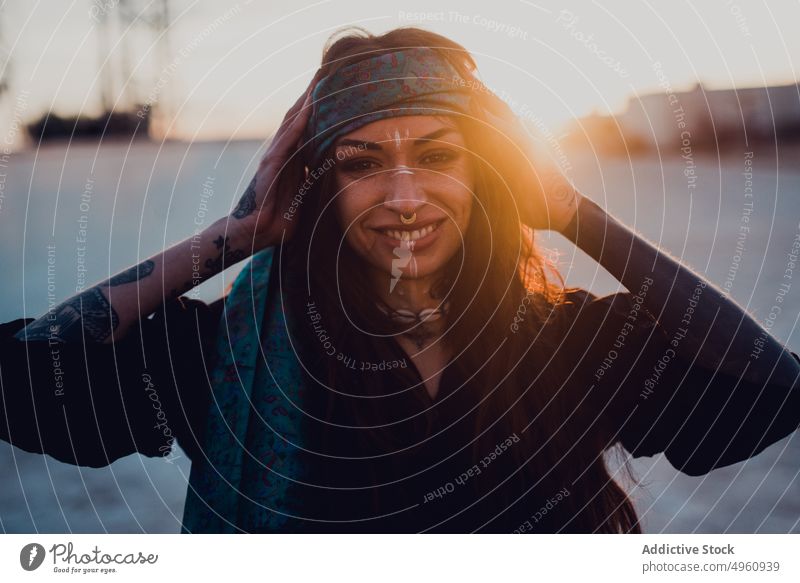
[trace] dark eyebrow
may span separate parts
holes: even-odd
[[[458,131],[454,128],[448,127],[444,127],[425,136],[423,136],[414,140],[414,144],[415,146],[423,144],[429,141],[433,141],[449,133]]]
[[[336,143],[336,147],[352,146],[356,147],[360,149],[375,150],[381,151],[382,149],[381,145],[377,143],[351,139],[342,139]]]
[[[353,146],[357,147],[361,149],[382,151],[381,144],[374,142],[370,142],[352,139],[342,139],[337,142],[336,147]],[[456,132],[456,128],[444,127],[424,136],[415,139],[413,143],[414,146],[422,145],[427,142],[436,140],[441,137],[449,133]]]

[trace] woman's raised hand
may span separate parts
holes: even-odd
[[[554,164],[537,162],[534,167],[541,194],[527,201],[526,224],[535,229],[548,229],[562,233],[577,211],[579,202],[582,196],[573,185]]]
[[[568,225],[577,210],[578,204],[582,196],[554,163],[545,160],[535,154],[532,140],[519,120],[503,101],[502,105],[494,104],[493,111],[485,110],[488,120],[498,133],[504,148],[513,148],[517,145],[522,152],[520,172],[525,172],[526,176],[522,183],[530,186],[530,190],[522,199],[517,201],[520,207],[521,222],[532,228],[562,232]]]
[[[320,76],[319,71],[305,92],[287,113],[258,168],[256,175],[232,213],[208,226],[199,236],[195,235],[178,243],[68,299],[18,332],[17,337],[21,340],[76,342],[88,341],[109,343],[125,336],[142,317],[150,315],[166,301],[177,297],[225,269],[243,260],[262,248],[280,243],[284,236],[290,236],[296,225],[284,216],[304,176],[305,168],[298,152],[299,143],[311,111],[311,91]]]
[[[229,226],[239,234],[239,240],[248,240],[250,249],[253,253],[263,248],[276,245],[292,236],[297,224],[297,216],[289,211],[292,200],[305,178],[305,168],[300,152],[302,135],[311,114],[311,93],[321,75],[319,70],[305,91],[287,112],[259,165],[255,175],[230,216],[231,222]]]

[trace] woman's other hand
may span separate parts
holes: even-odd
[[[505,149],[512,148],[516,150],[515,154],[520,158],[519,171],[524,175],[520,183],[529,187],[517,201],[520,208],[520,219],[522,223],[534,229],[551,230],[561,232],[566,228],[577,210],[578,204],[582,196],[556,165],[541,155],[537,155],[530,134],[511,110],[499,97],[493,96],[491,110],[484,108],[487,118]]]
[[[523,222],[535,229],[547,229],[563,233],[577,211],[578,205],[582,196],[558,168],[553,165],[538,163],[535,167],[536,180],[539,186],[539,192],[529,198],[523,212],[526,218]]]

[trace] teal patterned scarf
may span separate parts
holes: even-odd
[[[303,477],[305,466],[302,459],[301,403],[300,398],[305,381],[289,338],[287,318],[281,296],[274,248],[268,248],[255,255],[237,277],[226,300],[221,320],[216,359],[212,376],[213,396],[205,436],[205,459],[193,461],[184,513],[182,532],[196,533],[273,532],[297,529],[299,522],[293,519],[301,509],[299,502],[290,499],[292,480]]]

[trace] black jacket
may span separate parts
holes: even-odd
[[[173,436],[191,459],[201,455],[206,419],[212,401],[209,380],[223,299],[211,304],[182,298],[172,301],[115,344],[53,344],[40,341],[22,342],[12,336],[31,320],[18,320],[0,325],[0,437],[26,451],[48,454],[63,462],[99,468],[134,452],[151,457],[169,455]],[[635,456],[650,456],[663,452],[673,466],[690,475],[701,475],[713,469],[750,458],[800,426],[800,386],[754,385],[670,355],[670,340],[651,316],[644,311],[634,326],[626,326],[635,300],[630,292],[598,297],[584,290],[572,290],[563,306],[565,327],[556,332],[563,338],[556,364],[562,368],[575,395],[589,394],[599,422],[614,442],[619,442]],[[403,497],[416,504],[465,470],[464,459],[454,458],[411,485],[403,483],[386,496],[395,503]],[[497,530],[510,532],[538,507],[540,500],[527,500],[525,509],[515,509]],[[450,523],[451,532],[477,529],[481,519],[461,514]],[[411,513],[401,519],[386,520],[386,531],[419,530]],[[452,422],[444,406],[429,419],[434,429]],[[438,401],[448,396],[457,380],[443,376]],[[360,506],[358,498],[336,503],[341,511]],[[448,442],[430,442],[432,448],[453,447],[452,433]],[[411,466],[394,470],[408,474]]]

